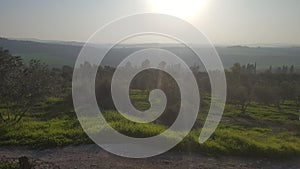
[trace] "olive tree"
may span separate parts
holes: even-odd
[[[34,105],[41,101],[45,98],[51,93],[52,89],[51,82],[53,81],[49,70],[46,65],[39,62],[35,60],[31,60],[28,65],[23,64],[22,59],[17,56],[13,56],[6,50],[0,49],[0,123],[17,123],[24,117],[25,113],[29,111]]]

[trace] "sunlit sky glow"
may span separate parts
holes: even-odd
[[[205,3],[209,0],[149,0],[148,3],[150,9],[156,12],[166,14],[175,16],[183,19],[192,20],[197,18],[202,10],[203,10]]]
[[[142,12],[158,12],[176,16],[188,21],[205,33],[213,43],[218,44],[300,44],[300,0],[129,0],[91,0],[87,1],[81,0],[29,0],[25,1],[13,0],[0,0],[0,36],[11,38],[34,38],[48,40],[79,41],[84,42],[98,29],[109,22],[118,18]]]

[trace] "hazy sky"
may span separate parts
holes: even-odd
[[[300,0],[201,0],[204,2],[195,4],[195,0],[181,0],[192,5],[173,4],[171,0],[66,0],[0,0],[0,36],[4,37],[19,38],[35,38],[49,40],[80,41],[86,41],[98,28],[115,19],[132,14],[144,12],[161,12],[178,16],[188,21],[205,33],[212,42],[216,44],[294,44],[300,44]],[[188,9],[199,4],[195,13],[191,13],[192,9]]]

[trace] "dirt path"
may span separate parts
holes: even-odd
[[[268,169],[300,169],[300,158],[289,160],[278,160],[256,159],[249,159],[233,157],[217,157],[219,158],[202,156],[198,154],[191,154],[170,152],[156,157],[144,159],[130,159],[116,156],[108,153],[95,145],[82,145],[80,146],[71,146],[63,148],[59,148],[42,150],[30,150],[23,148],[16,148],[12,147],[8,148],[0,148],[0,159],[4,160],[7,159],[16,159],[22,156],[27,156],[31,160],[38,164],[36,168],[76,169],[139,169],[143,168],[148,169],[191,169],[195,168],[204,169],[235,169],[239,168],[246,169],[255,169],[259,168]]]

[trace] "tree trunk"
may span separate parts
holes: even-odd
[[[20,169],[31,169],[28,158],[24,156],[23,156],[19,158],[19,161]]]
[[[245,103],[244,102],[241,106],[241,113],[244,114],[245,114],[246,110],[247,107]]]

